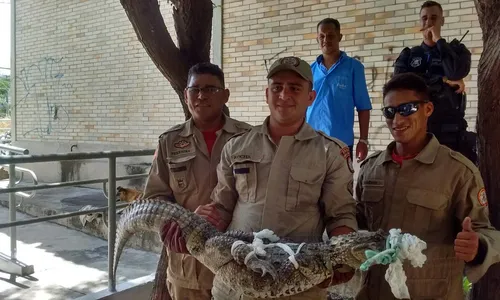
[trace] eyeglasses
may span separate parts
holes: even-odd
[[[419,104],[430,102],[427,100],[423,100],[425,101],[414,101],[402,104],[396,107],[390,106],[384,107],[381,109],[383,113],[384,116],[388,119],[394,119],[396,113],[400,113],[399,114],[404,117],[407,117],[413,114],[418,111],[419,107]]]
[[[189,93],[193,95],[198,95],[200,92],[208,94],[215,94],[220,91],[224,89],[222,88],[210,86],[208,86],[206,87],[201,88],[197,87],[188,87],[186,88]]]

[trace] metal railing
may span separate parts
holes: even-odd
[[[15,186],[21,183],[24,178],[24,174],[27,173],[31,175],[33,185],[38,185],[38,179],[34,171],[24,168],[17,166],[15,166],[15,171],[19,171],[20,172],[20,176],[18,180],[16,181],[14,186]],[[36,191],[33,191],[33,192],[29,194],[22,191],[17,191],[16,194],[22,197],[21,199],[22,199],[19,205],[17,206],[20,206],[25,198],[32,198],[36,195]],[[2,165],[5,166],[10,167],[7,165]],[[7,189],[12,188],[9,186],[10,187],[5,189]],[[2,148],[0,144],[0,149]]]
[[[10,278],[11,282],[15,280],[15,274],[24,275],[28,275],[34,272],[33,266],[29,266],[21,263],[17,260],[17,227],[9,227],[10,243],[10,261],[1,260],[0,270],[4,270],[11,274]],[[1,144],[0,147],[1,150],[6,152],[10,156],[13,154],[21,154],[28,155],[30,150],[5,144]],[[16,193],[14,192],[9,193],[9,222],[14,222],[16,219]],[[9,184],[9,188],[14,188],[16,184],[20,182],[16,182],[16,168],[15,164],[8,164]]]
[[[0,229],[5,228],[10,228],[11,248],[11,263],[18,265],[18,272],[9,272],[13,281],[16,275],[25,276],[26,272],[30,273],[34,272],[33,268],[17,262],[16,255],[16,247],[17,238],[15,229],[18,226],[65,218],[97,212],[103,212],[108,211],[108,288],[110,292],[116,292],[116,283],[112,282],[111,278],[113,271],[114,248],[116,236],[116,209],[127,206],[127,204],[116,204],[116,193],[112,192],[116,190],[116,181],[134,179],[146,177],[149,174],[142,174],[119,177],[116,177],[116,159],[120,157],[149,156],[154,154],[155,149],[145,149],[146,150],[92,152],[42,155],[12,155],[0,157],[0,165],[9,165],[9,188],[4,189],[0,189],[0,194],[9,193],[9,223],[0,223]],[[108,200],[108,206],[99,208],[74,212],[58,214],[44,217],[39,217],[27,220],[16,221],[16,202],[15,193],[24,191],[37,190],[90,184],[103,183],[103,191]],[[53,183],[18,187],[14,187],[15,179],[14,172],[16,164],[78,160],[97,159],[108,158],[108,178],[95,179]],[[106,183],[109,183],[109,193],[106,192]],[[18,147],[18,151],[23,150]]]

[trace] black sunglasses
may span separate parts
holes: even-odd
[[[419,104],[426,103],[429,101],[425,100],[423,101],[419,100],[421,101],[414,101],[402,104],[396,107],[390,106],[384,107],[381,109],[385,118],[389,119],[393,119],[394,118],[396,113],[398,113],[402,116],[406,117],[409,116],[418,111],[419,107]]]

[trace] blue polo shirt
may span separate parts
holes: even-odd
[[[316,91],[317,95],[311,106],[307,108],[306,117],[306,122],[310,124],[314,129],[323,131],[330,136],[340,139],[349,146],[354,145],[354,109],[361,110],[371,110],[372,107],[368,92],[363,64],[359,61],[348,56],[345,52],[341,51],[341,57],[328,71],[322,62],[323,56],[318,56],[315,62],[311,64],[314,80],[313,89]]]

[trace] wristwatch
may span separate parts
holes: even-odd
[[[359,139],[359,142],[366,144],[368,147],[369,143],[368,140],[364,139]]]

